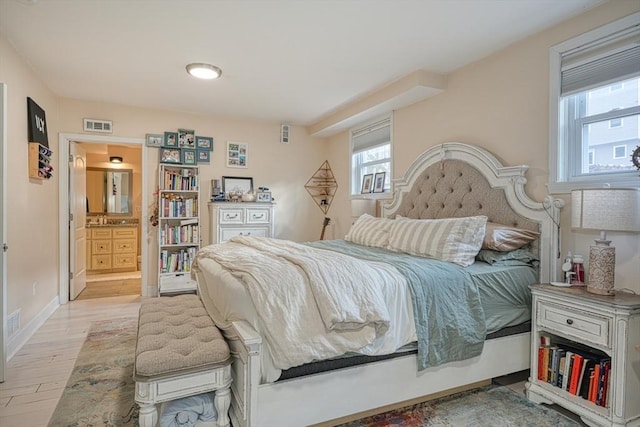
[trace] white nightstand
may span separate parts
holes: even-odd
[[[586,424],[594,426],[640,426],[640,296],[624,293],[607,296],[591,294],[581,287],[562,288],[549,285],[532,285],[531,289],[533,297],[532,326],[531,371],[529,381],[526,385],[528,398],[537,403],[555,403],[579,415]],[[541,344],[540,335],[550,337],[552,346],[569,345],[611,359],[611,366],[608,382],[607,400],[604,407],[593,403],[538,378],[538,349]]]

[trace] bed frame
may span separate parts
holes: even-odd
[[[449,363],[418,372],[415,355],[408,355],[373,363],[260,385],[260,355],[262,338],[247,322],[239,321],[224,332],[232,352],[232,401],[230,415],[234,427],[289,426],[296,427],[330,421],[443,392],[529,368],[530,354],[530,332],[487,340],[481,355],[472,359]],[[492,221],[540,231],[541,235],[536,248],[540,257],[540,282],[554,281],[558,273],[558,231],[559,211],[565,202],[547,196],[542,203],[530,200],[524,191],[526,166],[503,167],[494,156],[482,148],[462,143],[452,142],[436,146],[423,153],[409,168],[404,177],[394,182],[395,190],[393,200],[382,208],[383,216],[393,218],[396,214],[417,218],[455,217],[484,214]]]

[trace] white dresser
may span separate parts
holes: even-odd
[[[209,232],[209,240],[210,244],[225,242],[235,236],[275,237],[274,228],[274,203],[242,202],[208,202],[210,223]]]

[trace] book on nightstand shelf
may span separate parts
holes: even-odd
[[[611,360],[608,356],[572,346],[563,342],[552,343],[550,337],[541,335],[541,342],[538,348],[538,366],[537,379],[545,382],[591,402],[596,405],[607,407],[607,390],[611,365]]]

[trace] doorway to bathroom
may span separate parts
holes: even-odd
[[[86,299],[125,295],[146,295],[146,268],[144,260],[147,252],[145,215],[148,197],[145,193],[145,151],[144,140],[133,138],[108,137],[78,134],[61,134],[60,149],[62,155],[69,158],[69,166],[60,165],[61,195],[67,195],[68,200],[61,200],[61,218],[70,219],[61,223],[61,254],[62,272],[69,271],[69,276],[61,277],[60,297],[61,303],[77,299]]]

